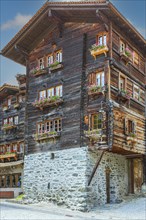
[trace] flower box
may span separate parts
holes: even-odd
[[[3,111],[7,111],[9,109],[7,105],[4,105],[2,108]]]
[[[49,67],[50,71],[54,71],[63,67],[62,63],[60,63],[57,61],[49,65]]]
[[[4,161],[4,159],[6,159],[10,161],[10,158],[15,158],[13,159],[17,160],[17,153],[15,152],[16,153],[11,153],[7,152],[7,153],[0,155],[0,160]]]
[[[89,131],[84,131],[85,136],[89,138],[91,140],[99,140],[99,139],[102,135],[102,131],[100,130],[87,130]]]
[[[46,69],[42,69],[36,68],[34,69],[33,69],[29,72],[34,76],[39,76],[47,73],[47,70]]]
[[[91,55],[95,58],[93,59],[96,59],[96,56],[103,54],[106,56],[106,55],[109,50],[107,46],[105,45],[101,45],[93,44],[91,47],[90,51]]]
[[[88,87],[88,95],[104,95],[105,91],[106,91],[105,86],[101,87],[102,86],[92,85]]]
[[[120,90],[118,94],[118,98],[123,101],[127,101],[130,100],[131,97],[129,92],[125,90]]]
[[[4,124],[2,128],[2,130],[10,130],[16,127],[16,125],[12,124]]]
[[[125,61],[126,65],[131,61],[132,56],[132,52],[127,48],[126,50],[125,48],[125,51],[120,52],[121,59]]]
[[[14,108],[17,109],[20,107],[20,103],[16,103],[15,105],[14,103]]]
[[[136,137],[128,136],[127,135],[126,139],[128,143],[132,143],[131,142],[134,144],[137,143],[137,138]]]
[[[41,109],[42,110],[47,107],[53,106],[56,105],[56,106],[62,103],[63,101],[63,99],[58,96],[51,96],[53,97],[43,99],[41,100],[37,100],[33,103],[33,107],[34,106]]]
[[[37,134],[34,136],[35,141],[41,141],[49,139],[55,139],[55,138],[60,136],[60,132],[53,131],[51,132],[46,133],[48,132],[45,133]]]

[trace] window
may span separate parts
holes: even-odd
[[[40,100],[46,98],[46,90],[42,90],[44,91],[40,91],[39,94],[39,98]]]
[[[13,117],[10,117],[9,120],[9,124],[13,124]]]
[[[126,44],[122,41],[120,41],[120,53],[125,53]]]
[[[20,143],[19,150],[20,153],[23,153],[24,151],[24,143]]]
[[[18,123],[18,116],[15,116],[14,119],[14,124],[17,125]]]
[[[54,96],[54,88],[51,88],[47,90],[47,94],[49,98],[50,97]]]
[[[7,147],[7,152],[11,152],[11,146],[9,144]]]
[[[128,120],[128,131],[129,135],[131,133],[133,133],[133,122],[130,120]]]
[[[8,119],[4,119],[4,124],[3,122],[4,126],[6,124],[8,124]]]
[[[98,129],[102,129],[102,114],[100,113],[98,114],[92,115],[91,118],[92,119],[91,123],[91,127],[93,130],[96,129],[94,130]]]
[[[23,102],[23,99],[21,94],[19,97],[18,95],[18,102],[21,103]]]
[[[38,124],[38,133],[40,134],[45,132],[45,127],[43,123],[39,123],[41,124]]]
[[[57,53],[56,51],[56,61],[60,63],[62,62],[62,51],[58,51]]]
[[[126,79],[124,77],[120,76],[119,89],[121,90],[125,90],[126,88]]]
[[[137,100],[141,99],[140,98],[140,88],[138,86],[134,85],[134,89],[133,98]]]
[[[62,85],[58,86],[56,88],[56,96],[62,97]]]
[[[96,85],[101,86],[103,87],[105,83],[104,80],[105,82],[104,76],[104,72],[99,72],[101,73],[97,73],[96,76]]]
[[[13,151],[16,151],[17,153],[17,144],[13,144]]]
[[[11,107],[11,101],[10,97],[7,101],[9,107],[10,105]]]
[[[45,133],[49,132],[54,131],[58,132],[62,130],[62,124],[61,119],[57,119],[53,120],[47,121],[43,123],[39,123],[38,126],[38,134]]]
[[[98,36],[97,35],[97,39],[98,45],[107,45],[107,39],[106,34],[102,34]]]
[[[62,120],[58,119],[54,121],[54,128],[56,129],[53,129],[57,132],[61,131],[62,126],[61,125],[61,121]]]
[[[139,63],[139,56],[134,50],[133,57],[133,61],[135,65],[138,65]]]
[[[50,121],[46,122],[46,131],[49,132],[53,131],[53,121]]]
[[[42,69],[44,68],[44,58],[40,58],[39,61],[39,68]]]
[[[48,65],[49,67],[52,63],[53,65],[53,55],[51,53],[49,56],[48,54],[47,63],[48,61]]]

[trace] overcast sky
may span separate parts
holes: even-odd
[[[0,0],[0,49],[2,49],[14,36],[23,26],[36,12],[46,1],[44,0]],[[142,35],[146,38],[146,0],[110,0],[124,16],[137,28]],[[25,68],[22,66],[12,61],[1,56],[0,57],[0,85],[7,83],[16,84],[15,75],[18,73],[25,73]]]

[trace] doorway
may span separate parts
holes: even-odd
[[[136,158],[134,159],[129,159],[128,168],[128,175],[129,173],[128,178],[129,176],[128,182],[129,190],[128,190],[130,194],[133,194],[140,193],[141,189],[141,186],[143,182],[143,168],[142,159],[140,158]]]

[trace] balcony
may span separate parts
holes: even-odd
[[[33,106],[40,109],[40,110],[44,110],[42,109],[52,106],[57,106],[63,102],[63,99],[58,96],[53,96],[49,98],[45,98],[40,100],[36,100],[33,104]]]
[[[104,95],[104,94],[107,90],[105,86],[101,87],[103,86],[94,85],[92,85],[88,87],[88,93],[89,97],[91,94],[92,96],[97,95],[99,96]]]
[[[37,134],[36,133],[34,137],[35,141],[39,142],[40,141],[51,139],[55,139],[54,140],[58,137],[60,137],[61,133],[60,135],[60,132],[52,131],[53,132],[49,132]]]
[[[45,69],[41,69],[37,67],[33,69],[30,71],[30,74],[35,77],[42,75],[47,73],[47,70]]]
[[[54,71],[63,67],[62,63],[60,63],[57,61],[53,63],[49,66],[50,71]]]
[[[126,65],[131,61],[132,56],[132,52],[127,48],[126,47],[125,51],[120,52],[120,55],[121,59],[125,61]]]
[[[13,124],[4,124],[2,128],[2,130],[6,130],[4,131],[10,130],[16,128],[16,125],[12,123]]]
[[[104,54],[106,56],[108,51],[109,51],[108,47],[106,45],[102,45],[94,44],[91,46],[90,52],[91,54],[94,58],[96,61],[96,57],[99,55]]]

